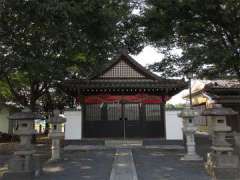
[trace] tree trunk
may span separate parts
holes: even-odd
[[[30,108],[32,112],[35,112],[36,110],[36,98],[33,97],[33,95],[31,95],[30,102]]]

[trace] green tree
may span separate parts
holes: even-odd
[[[177,111],[182,110],[185,106],[185,104],[174,104],[176,105],[167,103],[166,106],[166,110],[171,111]]]
[[[177,76],[182,75],[189,71],[195,72],[199,77],[216,78],[236,78],[240,79],[240,0],[146,0],[146,7],[144,11],[144,19],[145,33],[149,41],[149,43],[157,47],[166,54],[165,59],[161,62],[155,63],[149,67],[155,71],[162,71],[164,75]],[[182,55],[178,56],[168,52],[174,48],[178,48],[182,49]]]
[[[13,97],[9,88],[8,84],[6,82],[2,81],[0,81],[0,104],[4,102],[5,102],[9,101],[13,99]]]
[[[60,72],[67,62],[66,57],[68,50],[72,49],[70,33],[71,27],[69,23],[68,8],[65,2],[59,3],[55,3],[58,1],[23,1],[25,0],[13,1],[1,1],[1,14],[0,19],[1,35],[0,33],[2,47],[4,54],[0,54],[6,58],[0,60],[2,65],[2,61],[8,62],[9,60],[14,59],[14,67],[15,67],[11,73],[6,72],[4,75],[10,90],[20,104],[25,105],[30,105],[32,109],[34,109],[35,103],[38,98],[47,91],[53,81],[60,79],[59,75],[65,72]]]
[[[34,111],[36,102],[39,98],[48,92],[50,88],[63,80],[72,76],[88,76],[88,73],[100,68],[120,47],[128,47],[129,51],[133,53],[139,52],[142,47],[142,39],[141,32],[138,25],[139,23],[138,17],[131,14],[135,4],[129,0],[122,0],[118,1],[106,0],[99,1],[91,0],[84,0],[80,1],[74,0],[55,0],[51,1],[47,0],[7,0],[9,1],[1,0],[0,9],[0,25],[1,29],[0,33],[1,55],[0,63],[13,61],[13,66],[9,66],[13,70],[8,73],[3,73],[10,90],[18,102],[24,106],[29,105]]]

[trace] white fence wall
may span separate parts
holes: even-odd
[[[65,115],[67,119],[65,127],[65,139],[68,140],[78,140],[82,139],[82,112],[80,111],[67,111],[63,114]],[[169,140],[181,140],[183,139],[182,126],[182,119],[177,116],[177,113],[178,115],[179,111],[166,111],[166,122],[165,126],[166,130],[166,139]]]
[[[64,114],[67,119],[65,126],[65,139],[68,140],[78,140],[82,139],[82,112],[81,110],[79,111],[65,111]]]
[[[183,139],[182,126],[183,128],[182,119],[178,117],[178,113],[181,111],[166,111],[166,125],[165,123],[166,129],[166,139],[169,140],[181,140]]]

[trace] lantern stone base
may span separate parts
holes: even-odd
[[[61,142],[61,137],[52,136],[54,137],[52,140],[52,148],[51,146],[52,153],[51,160],[50,158],[49,162],[56,162],[61,160],[61,147],[60,142],[61,144],[60,140]]]
[[[187,154],[185,155],[184,156],[180,158],[180,160],[185,161],[202,161],[203,159],[203,158],[196,154],[192,155]]]
[[[235,147],[237,152],[239,156],[240,159],[240,133],[236,133],[235,131],[234,135],[235,143]]]
[[[56,156],[56,154],[51,157],[47,162],[48,163],[56,163],[60,162],[65,158],[61,157],[62,153],[60,152],[58,152]],[[58,153],[59,153],[59,154],[58,155]],[[60,156],[60,154],[61,154],[61,155]]]
[[[27,152],[23,155],[22,153],[18,154],[18,152],[15,152],[15,154],[13,156],[10,160],[8,164],[9,171],[16,172],[33,172],[34,170],[34,162],[33,157],[31,153],[27,153]]]
[[[16,180],[28,180],[27,178],[33,178],[33,176],[39,176],[41,173],[42,169],[40,163],[40,159],[39,155],[31,155],[33,154],[29,152],[25,152],[24,155],[28,155],[28,158],[25,157],[21,151],[17,151],[19,152],[15,152],[15,153],[11,159],[9,160],[8,167],[9,171],[4,174],[3,179],[4,180],[15,180],[14,178],[16,178]],[[21,157],[20,155],[21,153]],[[25,177],[26,176],[26,179]]]
[[[240,180],[240,176],[239,169],[237,168],[214,168],[215,177],[212,179],[216,180],[214,179],[219,180]]]
[[[183,128],[183,131],[186,136],[186,143],[187,153],[181,158],[180,159],[180,160],[187,161],[199,161],[203,160],[203,158],[199,156],[196,152],[195,138],[194,134],[195,134],[197,128],[192,126],[188,127]]]
[[[231,154],[221,154],[209,153],[208,156],[207,162],[205,167],[206,167],[208,173],[212,178],[214,180],[240,180],[240,174],[239,161],[238,156]]]
[[[30,172],[8,172],[4,174],[2,178],[2,180],[33,180],[34,176],[34,173]]]

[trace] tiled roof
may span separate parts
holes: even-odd
[[[205,88],[240,88],[240,81],[238,80],[214,80],[212,81],[211,81],[205,85]]]
[[[64,91],[74,96],[78,95],[102,93],[117,94],[129,94],[146,92],[150,94],[166,95],[170,96],[174,95],[182,90],[186,88],[187,84],[184,80],[168,79],[161,78],[145,68],[137,62],[123,50],[112,62],[109,66],[108,66],[99,74],[88,79],[66,80],[61,86]],[[125,62],[120,65],[122,66],[117,66],[119,62]],[[109,71],[113,69],[115,71]],[[108,74],[107,72],[112,72]],[[128,67],[127,69],[124,67]]]
[[[210,92],[212,95],[216,93],[217,95],[218,93],[219,92],[224,92],[226,95],[226,93],[230,95],[238,94],[239,96],[240,92],[240,81],[238,80],[195,80],[193,84],[192,85],[192,92],[193,96],[203,92]],[[189,94],[190,93],[188,93],[184,95],[183,98],[188,98]]]

